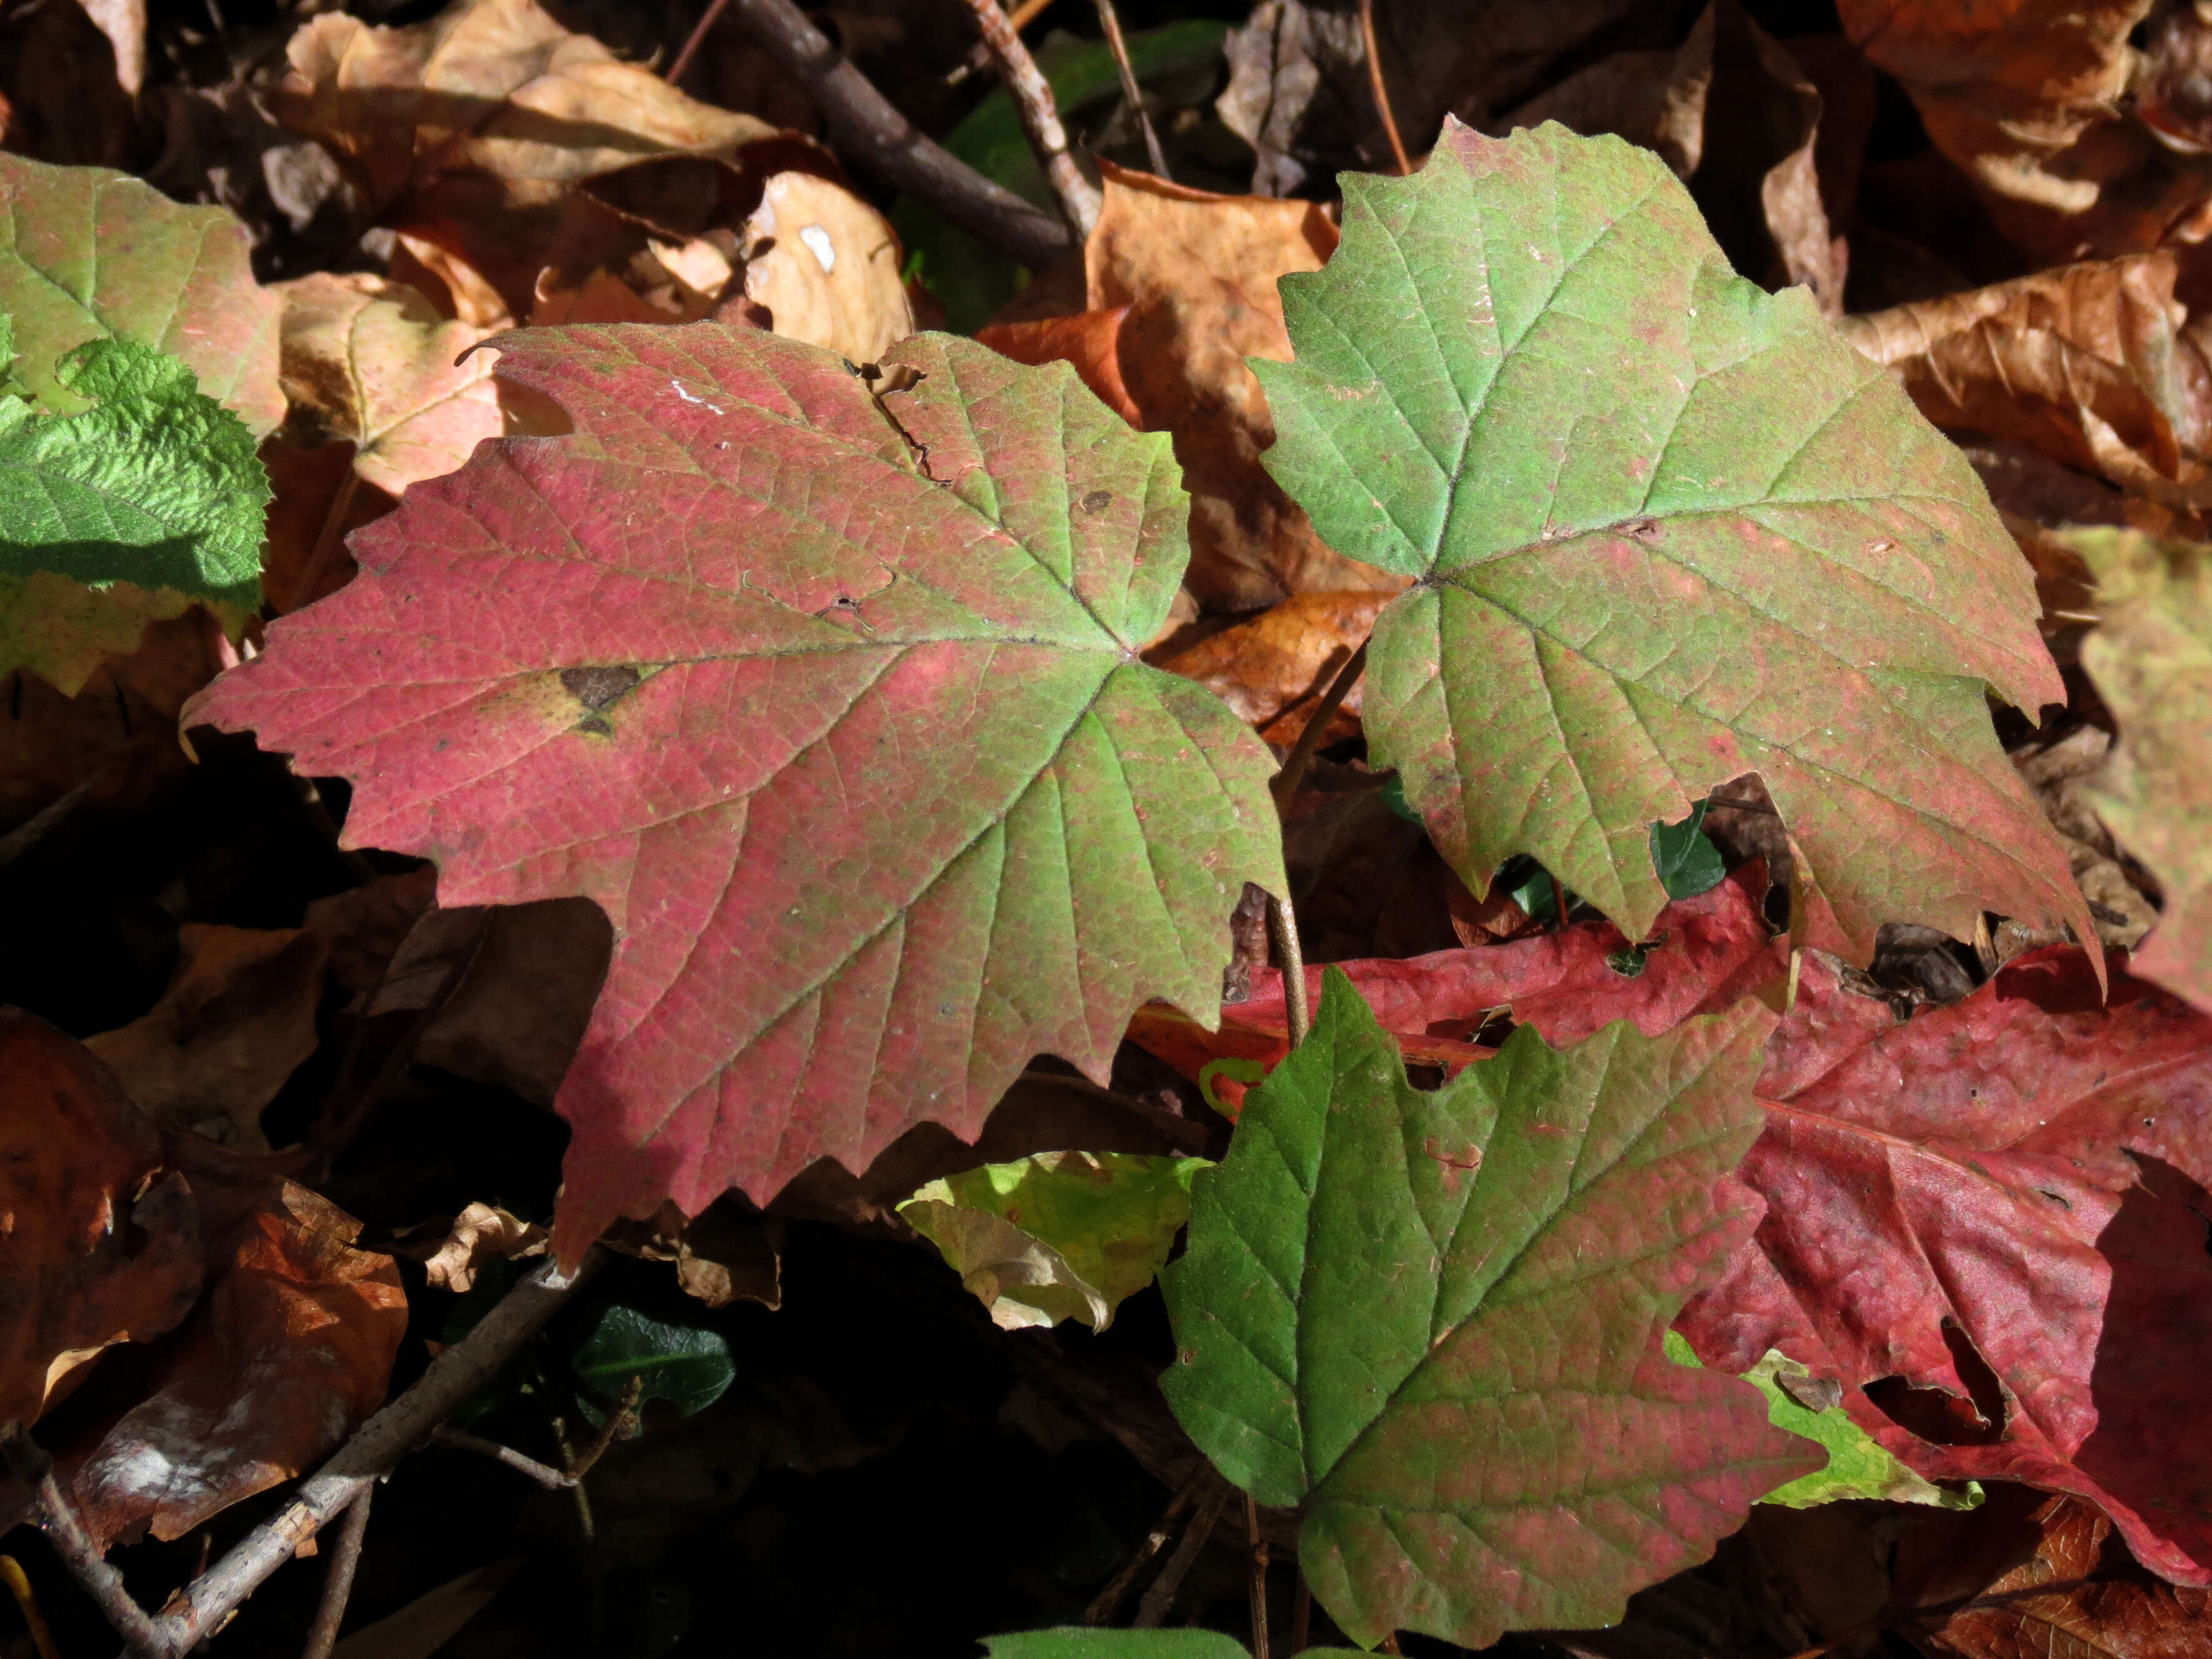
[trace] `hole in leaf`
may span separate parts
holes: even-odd
[[[1921,1438],[1939,1445],[1991,1445],[2002,1440],[2008,1415],[2004,1394],[1997,1377],[1960,1327],[1947,1318],[1942,1330],[1957,1373],[1970,1392],[1963,1398],[1942,1389],[1913,1385],[1901,1376],[1883,1377],[1866,1385],[1864,1393],[1887,1416]]]

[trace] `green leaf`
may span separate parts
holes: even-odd
[[[251,238],[245,226],[223,208],[180,205],[137,179],[104,168],[54,166],[0,153],[0,309],[15,321],[15,376],[29,395],[58,414],[77,411],[90,394],[58,379],[56,364],[86,341],[120,337],[171,354],[191,369],[206,393],[238,415],[257,439],[272,430],[285,415],[277,362],[280,300],[254,282],[250,263]]]
[[[660,1321],[625,1304],[608,1305],[571,1358],[571,1368],[607,1399],[617,1398],[633,1376],[643,1379],[642,1398],[669,1400],[686,1416],[704,1409],[727,1390],[736,1373],[726,1339],[715,1330]]]
[[[2089,928],[2061,846],[1996,743],[1983,684],[2031,712],[2065,694],[2037,633],[2033,579],[1962,455],[1921,418],[1887,374],[1835,336],[1802,289],[1770,295],[1731,273],[1683,186],[1650,151],[1548,125],[1494,141],[1450,122],[1422,171],[1402,180],[1346,175],[1343,245],[1324,270],[1282,283],[1295,363],[1255,362],[1279,434],[1266,463],[1336,551],[1418,579],[1377,620],[1362,709],[1375,764],[1395,766],[1443,855],[1475,891],[1510,854],[1526,851],[1638,939],[1668,898],[1653,864],[1649,829],[1740,774],[1759,772],[1792,833],[1808,902],[1796,908],[1802,941],[1866,954],[1881,921],[1916,919],[1964,936],[1982,908]]]
[[[1757,1222],[1758,1206],[1729,1175],[1761,1127],[1751,1090],[1769,1017],[1754,1002],[1648,1040],[1623,1021],[1572,1048],[1554,1052],[1528,1028],[1433,1094],[1411,1088],[1391,1040],[1341,973],[1330,969],[1311,1036],[1249,1097],[1226,1161],[1195,1182],[1188,1252],[1163,1274],[1179,1354],[1162,1384],[1179,1419],[1223,1474],[1268,1505],[1304,1505],[1299,1558],[1317,1597],[1357,1642],[1407,1627],[1480,1648],[1508,1628],[1595,1626],[1618,1618],[1630,1593],[1702,1558],[1758,1497],[1808,1467],[1806,1449],[1766,1424],[1757,1394],[1731,1379],[1666,1364],[1661,1333]]]
[[[1708,803],[1702,799],[1693,803],[1689,817],[1679,823],[1653,823],[1649,830],[1654,868],[1669,900],[1692,898],[1710,890],[1726,878],[1726,867],[1717,848],[1701,829]]]
[[[1075,1626],[982,1638],[988,1659],[1248,1659],[1247,1648],[1229,1636],[1206,1630],[1127,1630]],[[1302,1651],[1318,1659],[1352,1655],[1352,1650],[1308,1647]]]
[[[45,415],[25,398],[0,395],[0,671],[27,666],[72,696],[104,656],[134,649],[146,623],[204,601],[236,623],[258,603],[263,515],[271,493],[252,435],[239,417],[198,392],[191,369],[175,359],[125,339],[95,339],[81,345],[57,367],[54,384],[90,404],[76,415]]]
[[[1794,1508],[1808,1508],[1843,1499],[1871,1498],[1964,1510],[1978,1508],[1984,1496],[1978,1482],[1968,1481],[1961,1492],[1929,1482],[1907,1468],[1869,1437],[1838,1404],[1816,1409],[1793,1397],[1783,1385],[1782,1378],[1814,1379],[1810,1369],[1772,1349],[1746,1376],[1766,1397],[1769,1419],[1776,1426],[1820,1445],[1826,1452],[1826,1467],[1779,1486],[1759,1501]],[[1700,1364],[1686,1340],[1670,1328],[1666,1336],[1667,1356],[1677,1364],[1697,1368]]]
[[[1053,1151],[932,1181],[897,1206],[903,1218],[933,1244],[1006,1330],[1055,1324],[1070,1317],[1103,1331],[1121,1301],[1152,1283],[1188,1215],[1190,1180],[1208,1159]]]

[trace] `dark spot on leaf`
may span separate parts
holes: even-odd
[[[1774,1381],[1783,1393],[1805,1409],[1818,1413],[1832,1409],[1839,1404],[1842,1397],[1842,1385],[1837,1378],[1813,1376],[1799,1376],[1784,1372],[1775,1375]]]
[[[626,665],[575,668],[562,671],[560,677],[563,687],[589,710],[604,709],[640,683],[641,677],[637,670]]]
[[[1086,514],[1094,514],[1103,511],[1110,505],[1113,498],[1110,491],[1097,489],[1088,493],[1083,497],[1080,504]]]
[[[594,735],[611,736],[613,732],[612,725],[602,715],[592,714],[578,722],[574,729]]]

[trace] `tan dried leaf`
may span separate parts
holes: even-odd
[[[1296,594],[1267,610],[1189,642],[1170,641],[1147,657],[1156,665],[1205,684],[1269,740],[1279,746],[1295,743],[1337,670],[1369,635],[1376,616],[1392,596],[1386,592],[1363,591]],[[1356,681],[1336,714],[1328,740],[1358,734],[1361,684]]]
[[[501,435],[505,427],[492,373],[496,350],[471,350],[488,332],[462,321],[445,321],[416,289],[371,275],[318,273],[275,286],[284,299],[280,374],[292,410],[316,420],[327,435],[355,442],[354,468],[362,479],[397,496],[412,483],[455,470],[483,439]]]
[[[422,1264],[430,1286],[464,1294],[471,1291],[483,1267],[493,1260],[516,1260],[544,1254],[550,1235],[543,1225],[523,1221],[504,1209],[473,1201],[455,1218],[445,1240]]]
[[[811,173],[784,171],[766,180],[760,204],[748,220],[740,251],[744,263],[744,295],[769,311],[775,332],[833,349],[855,363],[876,362],[896,343],[914,332],[914,319],[901,276],[901,252],[896,234],[880,214],[841,185]]]

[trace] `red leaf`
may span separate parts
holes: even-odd
[[[2144,1565],[2179,1583],[2212,1583],[2212,1449],[2196,1430],[2212,1356],[2212,1258],[2206,1254],[2207,1178],[2212,1178],[2212,1017],[2121,973],[2106,1005],[2085,954],[2060,946],[2021,957],[1963,1002],[1893,1026],[1880,1006],[1847,996],[1817,959],[1808,963],[1796,1008],[1772,1042],[1760,1089],[1770,1125],[1740,1172],[1768,1200],[1768,1217],[1720,1284],[1691,1304],[1679,1326],[1709,1364],[1741,1370],[1772,1346],[1844,1383],[1851,1414],[1911,1468],[1931,1479],[2012,1479],[2091,1498],[2110,1514]]]

